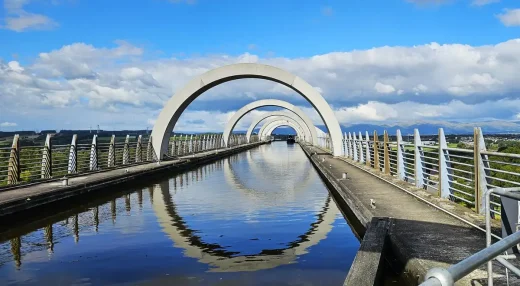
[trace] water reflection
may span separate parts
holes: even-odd
[[[316,173],[299,147],[277,143],[256,149],[131,190],[101,197],[61,213],[50,215],[30,224],[7,229],[0,235],[0,278],[0,284],[13,283],[43,284],[56,282],[65,283],[105,284],[155,281],[167,273],[175,276],[174,282],[203,284],[214,279],[235,279],[235,275],[214,277],[209,273],[250,273],[259,281],[268,277],[288,284],[292,271],[308,270],[299,279],[307,275],[309,281],[326,279],[311,276],[312,271],[327,271],[327,279],[339,282],[343,279],[359,245]],[[188,277],[197,277],[204,280],[192,280]],[[116,279],[114,272],[121,274]]]

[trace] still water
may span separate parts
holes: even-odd
[[[299,146],[278,142],[259,147],[181,174],[175,174],[138,185],[131,189],[109,194],[103,198],[91,198],[81,206],[74,206],[73,211],[53,215],[37,223],[11,228],[0,244],[0,285],[126,285],[130,284],[149,285],[171,284],[176,285],[342,285],[359,246],[359,242],[342,216],[323,183]]]

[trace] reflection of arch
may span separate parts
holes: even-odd
[[[342,134],[340,125],[331,108],[322,96],[309,84],[300,78],[278,68],[266,65],[251,63],[242,63],[222,67],[211,70],[193,79],[174,95],[169,100],[159,115],[154,126],[151,134],[153,147],[158,159],[162,159],[167,152],[170,135],[178,119],[191,102],[206,91],[220,84],[237,79],[248,78],[255,78],[264,79],[280,83],[292,89],[307,99],[316,110],[322,119],[325,125],[328,129],[332,139],[333,153],[336,157],[342,155]]]
[[[199,262],[207,264],[213,267],[210,271],[215,272],[224,272],[253,271],[273,268],[282,265],[293,263],[298,255],[302,255],[307,253],[307,249],[317,244],[322,240],[326,238],[328,233],[330,232],[338,210],[334,202],[328,196],[322,211],[317,217],[317,221],[311,224],[311,228],[304,234],[298,237],[298,239],[288,244],[288,248],[278,249],[267,249],[256,255],[250,255],[236,256],[238,253],[225,250],[221,245],[202,242],[201,237],[191,230],[176,211],[175,205],[171,197],[168,180],[159,184],[154,186],[154,190],[162,193],[162,199],[155,199],[152,205],[160,224],[164,231],[174,243],[175,247],[184,249],[184,256],[197,259]]]
[[[252,134],[254,130],[260,122],[267,118],[277,116],[293,115],[291,113],[280,111],[273,111],[275,112],[270,112],[259,116],[259,117],[255,118],[248,129],[246,135],[246,140],[249,142]],[[303,138],[299,138],[304,140],[301,141],[307,141],[311,139],[313,143],[314,141],[315,136],[317,139],[316,130],[314,126],[315,125],[307,125],[306,122],[302,122],[301,118],[294,116],[290,117],[294,119],[301,124],[299,125],[305,127],[309,130],[313,130],[315,132],[311,132],[312,138],[307,137]]]
[[[278,123],[283,123],[283,125],[286,125],[292,127],[300,138],[301,134],[298,134],[297,124],[293,121],[292,122],[289,118],[279,117],[274,117],[267,120],[260,129],[258,135],[259,140],[263,140],[266,135],[266,131],[270,129],[270,127],[272,127],[275,122]]]
[[[283,108],[287,110],[289,114],[293,114],[300,119],[301,124],[300,124],[309,135],[307,135],[306,140],[308,140],[314,144],[318,144],[318,140],[314,139],[318,136],[312,128],[314,125],[311,119],[298,107],[285,101],[272,99],[267,99],[265,100],[259,100],[248,104],[243,107],[234,113],[233,117],[227,122],[223,135],[224,141],[227,144],[229,137],[235,126],[241,118],[251,111],[261,107],[270,106],[274,106]],[[295,118],[292,118],[297,121],[299,121]]]

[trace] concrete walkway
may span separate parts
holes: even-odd
[[[404,267],[401,272],[405,279],[413,284],[417,284],[423,281],[425,273],[433,267],[447,267],[460,261],[485,247],[485,233],[417,199],[395,186],[377,178],[361,169],[316,148],[310,147],[303,148],[326,181],[332,188],[338,199],[348,205],[349,210],[365,228],[373,217],[389,217],[393,218],[390,234],[391,246],[394,256]],[[456,285],[487,285],[487,273],[484,266],[459,281]],[[502,276],[505,272],[503,267],[496,265],[497,275]],[[505,285],[505,279],[495,279],[495,285]],[[347,179],[342,179],[342,173],[347,173]],[[520,282],[513,277],[510,282],[516,283]],[[374,205],[370,204],[372,200],[376,201]],[[443,202],[449,205],[450,201]]]
[[[253,143],[242,146],[204,152],[178,158],[177,160],[165,161],[158,163],[150,163],[109,170],[102,172],[88,173],[84,175],[70,178],[68,186],[62,186],[62,181],[55,181],[45,182],[24,186],[3,191],[0,191],[0,218],[26,210],[96,190],[109,187],[163,171],[193,167],[211,160],[214,160],[255,147],[263,143]]]

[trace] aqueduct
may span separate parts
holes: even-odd
[[[271,117],[280,116],[285,116],[293,119],[297,121],[301,126],[305,128],[311,133],[312,137],[308,137],[307,134],[305,138],[300,138],[300,140],[305,141],[312,140],[313,144],[316,137],[317,132],[314,125],[309,125],[299,117],[296,116],[292,113],[281,111],[268,112],[270,113],[263,114],[254,119],[246,133],[246,138],[247,142],[249,142],[253,132],[256,127],[264,120]]]

